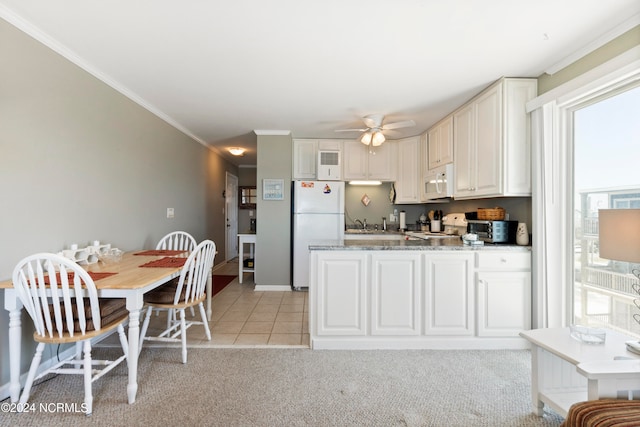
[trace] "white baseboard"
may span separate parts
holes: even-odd
[[[365,338],[353,337],[311,337],[311,343],[310,347],[314,350],[519,350],[530,349],[530,344],[525,340],[519,337],[509,338],[457,338],[453,337],[433,338],[391,338],[369,337]]]
[[[292,289],[290,285],[255,285],[254,291],[292,291]]]

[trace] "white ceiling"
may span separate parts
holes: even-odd
[[[334,129],[361,127],[360,117],[373,113],[385,113],[387,122],[413,119],[418,126],[399,131],[397,137],[417,135],[499,77],[536,77],[577,51],[591,45],[614,29],[639,20],[640,0],[226,0],[0,0],[0,16],[42,41],[202,143],[217,147],[224,156],[228,147],[245,145],[250,151],[245,157],[232,159],[237,165],[256,164],[254,130],[290,130],[294,138],[356,138],[358,134],[335,134]]]

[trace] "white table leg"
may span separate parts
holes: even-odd
[[[241,236],[239,239],[238,251],[239,249],[239,259],[238,264],[239,262],[239,283],[242,284],[243,280],[243,271],[244,251],[244,242]]]
[[[539,398],[539,393],[542,386],[542,373],[539,364],[542,359],[540,352],[543,350],[536,345],[532,345],[531,352],[531,368],[532,372],[531,383],[531,395],[533,408],[533,412],[537,415],[541,417],[544,415],[544,403]]]
[[[128,382],[127,391],[129,405],[135,402],[138,386],[137,381],[137,375],[140,333],[140,314],[143,304],[143,294],[135,294],[128,297],[126,304],[129,311],[129,321],[128,342],[129,350],[127,362],[128,364]]]
[[[17,296],[14,289],[5,289],[5,308],[9,313],[9,347],[10,385],[9,387],[11,402],[19,402],[20,387],[20,368],[21,346],[21,313],[22,305]]]
[[[208,321],[211,321],[212,315],[212,290],[213,292],[212,285],[212,273],[213,269],[211,269],[209,273],[209,274],[206,286],[207,300],[207,317]]]

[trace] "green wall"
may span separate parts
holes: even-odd
[[[256,286],[265,287],[290,287],[291,283],[290,271],[291,241],[291,224],[292,139],[290,135],[262,135],[258,132],[257,143],[257,174],[256,178],[258,193],[257,210],[260,214],[257,218],[255,279]],[[262,200],[263,179],[283,179],[284,200]]]
[[[549,91],[604,63],[634,47],[640,45],[640,25],[626,32],[615,39],[609,42],[582,58],[562,69],[552,75],[544,74],[538,77],[538,93],[539,95]]]
[[[47,47],[0,19],[0,184],[2,207],[0,211],[0,280],[8,280],[17,261],[35,252],[57,252],[76,242],[81,247],[96,239],[125,250],[153,248],[159,239],[169,231],[182,230],[192,233],[199,242],[208,237],[216,242],[219,252],[216,261],[224,260],[224,239],[225,233],[223,189],[225,169],[237,174],[237,169],[208,149]],[[0,385],[9,382],[8,334],[8,313],[0,309]],[[23,315],[22,370],[27,371],[33,351],[31,320]],[[175,219],[166,219],[167,207],[175,208]],[[0,306],[4,307],[4,293],[0,291]],[[47,352],[43,359],[55,356]]]

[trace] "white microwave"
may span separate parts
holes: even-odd
[[[432,200],[452,197],[454,188],[454,167],[452,163],[430,170],[425,177],[424,192],[426,200]]]

